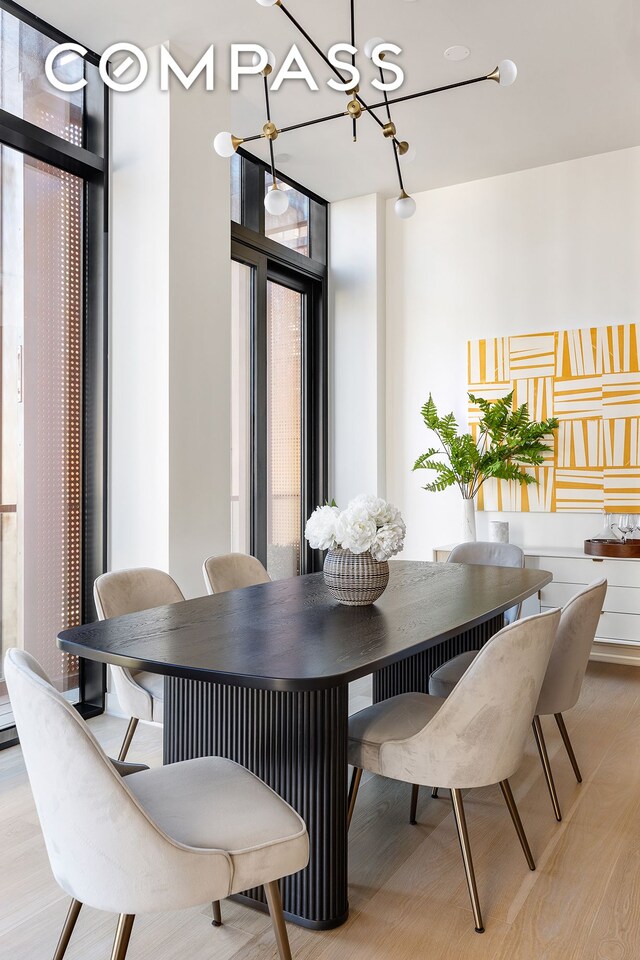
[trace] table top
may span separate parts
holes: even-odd
[[[322,689],[344,684],[426,649],[479,624],[531,596],[553,579],[547,571],[455,564],[402,561],[390,562],[390,582],[384,594],[375,604],[365,607],[347,607],[332,600],[320,573],[260,585],[211,596],[207,596],[66,630],[58,635],[58,645],[64,651],[93,660],[169,675],[263,689],[286,690]]]

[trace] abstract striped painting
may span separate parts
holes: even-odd
[[[478,509],[499,511],[640,513],[640,325],[630,324],[471,341],[468,345],[468,391],[487,399],[496,399],[514,390],[514,404],[527,403],[531,417],[538,420],[554,416],[560,421],[552,452],[542,466],[532,471],[540,483],[526,487],[500,481],[486,481],[478,495]],[[477,406],[469,406],[469,428],[475,433],[479,415]]]

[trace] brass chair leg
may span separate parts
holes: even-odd
[[[139,719],[131,716],[118,758],[119,761],[124,761],[126,757],[132,740],[138,724]]]
[[[539,716],[533,717],[533,730],[543,769],[554,811],[555,816],[558,823],[563,819],[554,781],[545,741]]]
[[[409,821],[411,825],[415,825],[417,822],[416,818],[417,810],[417,806],[419,794],[419,785],[417,784],[412,785],[412,790],[410,812],[410,819]]]
[[[128,948],[135,916],[122,914],[119,918],[116,934],[112,951],[111,960],[125,960]]]
[[[348,796],[347,821],[347,830],[349,829],[355,807],[358,792],[363,772],[362,768],[354,767],[350,784]]]
[[[80,901],[73,899],[72,898],[54,956],[53,960],[61,960],[64,956],[69,943],[79,915],[82,905]]]
[[[533,857],[519,814],[508,779],[499,783],[523,850],[530,870],[534,871],[536,867]]]
[[[212,924],[213,926],[218,927],[222,926],[222,922],[221,907],[220,901],[213,901],[212,904],[213,917]]]
[[[473,913],[476,932],[483,933],[484,929],[472,860],[461,790],[453,788],[451,792],[451,798],[466,877]]]
[[[291,960],[291,952],[285,923],[282,908],[279,889],[277,881],[273,881],[264,885],[265,892],[276,940],[280,960]]]
[[[436,786],[435,785],[432,789],[431,794],[432,799],[438,799],[439,797],[438,789],[440,789]]]
[[[578,783],[582,783],[582,777],[569,736],[562,714],[560,713],[554,715],[568,755],[571,763]]]

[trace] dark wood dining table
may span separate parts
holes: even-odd
[[[479,648],[502,627],[504,611],[536,593],[552,579],[552,574],[540,570],[406,561],[392,561],[389,587],[375,604],[364,607],[345,607],[332,599],[319,573],[203,597],[66,630],[57,637],[60,649],[85,658],[165,675],[164,763],[211,755],[228,757],[252,770],[292,805],[306,821],[310,837],[310,862],[306,869],[281,883],[286,918],[307,927],[325,929],[343,924],[348,915],[347,828],[347,738],[349,682],[372,674],[374,702],[408,691],[427,691],[430,672],[459,652]],[[242,898],[264,908],[262,888],[243,893]]]

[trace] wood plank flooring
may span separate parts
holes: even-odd
[[[421,792],[417,827],[408,825],[410,786],[376,777],[364,778],[350,836],[350,919],[336,931],[317,933],[288,925],[294,960],[412,960],[425,955],[431,960],[637,960],[640,956],[640,669],[592,662],[579,705],[565,716],[583,774],[584,784],[577,785],[553,720],[543,721],[564,816],[562,824],[555,823],[532,736],[524,764],[511,782],[539,869],[528,871],[498,787],[468,792],[466,810],[487,933],[475,935],[448,797],[433,801],[426,790]],[[0,752],[0,957],[4,960],[47,960],[52,956],[69,902],[52,879],[19,747]],[[277,953],[268,917],[235,903],[223,903],[224,927],[212,928],[209,905],[180,913],[139,917],[134,927],[128,960],[275,960]],[[83,909],[67,956],[68,960],[108,960],[116,919],[94,910]],[[161,762],[161,730],[140,724],[129,756],[155,765]],[[90,722],[94,732],[110,754],[116,756],[126,721],[104,716]],[[367,691],[361,687],[352,690],[352,709],[367,704]]]

